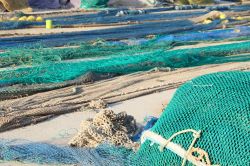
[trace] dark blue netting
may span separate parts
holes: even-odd
[[[146,35],[150,35],[155,34],[155,35],[166,34],[175,34],[187,32],[193,32],[209,30],[214,29],[221,21],[217,20],[212,23],[207,25],[199,24],[197,25],[190,21],[186,20],[178,20],[176,21],[170,21],[147,23],[136,25],[132,25],[124,27],[113,28],[109,29],[97,30],[78,32],[65,33],[61,34],[56,34],[33,36],[18,37],[6,38],[1,38],[0,40],[1,46],[0,44],[0,49],[23,47],[31,47],[39,43],[45,46],[53,47],[54,46],[62,46],[68,44],[70,40],[72,43],[83,42],[93,40],[100,38],[105,40],[118,39],[123,39],[145,37]]]

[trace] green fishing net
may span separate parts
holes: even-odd
[[[154,41],[150,41],[144,44],[136,44],[128,45],[124,43],[113,42],[106,42],[102,40],[97,40],[93,42],[78,43],[58,48],[53,47],[49,48],[43,48],[42,45],[37,44],[32,48],[16,48],[8,49],[4,52],[0,54],[0,68],[17,66],[24,65],[34,66],[37,65],[45,64],[49,62],[59,62],[67,60],[78,60],[86,58],[100,58],[117,56],[126,55],[141,54],[145,52],[149,52],[157,49],[166,50],[170,49],[172,46],[172,42],[164,42],[159,44]]]
[[[250,143],[249,127],[250,117],[250,72],[244,72],[236,71],[234,72],[224,72],[206,75],[194,79],[188,82],[178,89],[173,98],[158,121],[152,129],[153,132],[160,135],[166,139],[170,138],[175,133],[188,129],[201,130],[201,136],[194,145],[194,147],[202,149],[207,152],[212,164],[242,166],[249,165],[250,161],[249,155]],[[151,166],[177,166],[181,165],[183,159],[176,154],[165,148],[161,153],[158,148],[160,146],[156,144],[150,146],[151,141],[147,140],[141,147],[134,159],[134,165]],[[189,147],[193,139],[192,133],[178,135],[171,141],[186,149]]]
[[[181,86],[176,92],[173,98],[157,122],[151,130],[156,133],[167,139],[177,132],[188,129],[201,130],[201,137],[197,139],[194,145],[195,148],[200,148],[206,151],[212,164],[239,166],[245,166],[249,164],[249,160],[250,138],[249,134],[250,106],[250,72],[235,71],[233,72],[222,72],[201,76],[190,81]],[[180,166],[183,159],[176,154],[165,148],[161,153],[159,150],[159,144],[150,145],[152,141],[147,141],[143,143],[137,152],[123,148],[104,145],[93,149],[61,147],[43,143],[33,143],[28,141],[16,140],[8,141],[0,140],[0,160],[9,161],[17,160],[22,162],[43,164],[47,165],[52,164],[56,164],[61,165],[70,164],[94,166],[107,166],[111,165],[122,166]],[[178,135],[171,141],[186,149],[189,147],[193,139],[192,133],[186,133]],[[189,162],[185,165],[191,165]]]
[[[88,9],[89,8],[93,8],[106,7],[109,0],[81,0],[81,7],[84,8]]]
[[[145,71],[157,67],[163,67],[178,68],[195,66],[207,64],[233,62],[250,60],[249,51],[250,53],[250,41],[230,44],[225,44],[196,48],[181,48],[174,50],[170,50],[174,43],[153,43],[153,42],[137,45],[107,45],[97,44],[93,45],[89,44],[82,45],[78,47],[60,48],[54,49],[50,48],[32,49],[18,49],[8,50],[4,53],[0,54],[0,66],[4,67],[0,72],[0,84],[15,84],[20,83],[24,84],[45,83],[56,83],[74,79],[83,75],[89,72],[104,73],[111,73],[119,75],[131,73],[139,71]]]

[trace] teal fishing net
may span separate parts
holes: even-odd
[[[242,72],[236,71],[234,72],[224,72],[206,75],[194,79],[188,82],[179,88],[160,118],[152,129],[152,131],[166,139],[170,138],[174,134],[180,131],[188,129],[201,130],[201,136],[194,145],[194,147],[203,149],[207,152],[211,162],[211,164],[244,166],[249,164],[250,161],[249,156],[250,141],[249,128],[250,96],[250,72]],[[150,146],[151,141],[146,141],[141,147],[134,159],[135,165],[152,166],[181,165],[183,159],[176,154],[165,148],[162,152],[160,152],[157,144]],[[171,141],[186,149],[189,147],[193,139],[192,133],[186,133],[177,136]],[[191,165],[189,161],[187,165]]]
[[[84,8],[88,9],[89,8],[93,8],[106,7],[109,0],[81,0],[81,7]]]
[[[83,45],[79,47],[51,49],[31,49],[25,50],[19,49],[7,51],[0,55],[0,66],[4,68],[0,72],[0,85],[13,84],[56,83],[74,79],[89,72],[102,73],[111,73],[121,75],[139,71],[143,71],[151,69],[155,67],[165,67],[178,68],[202,65],[207,64],[231,62],[244,61],[249,60],[250,42],[246,41],[232,44],[226,44],[204,47],[173,50],[169,50],[174,44],[170,42],[148,42],[145,44],[129,46],[125,45],[108,45],[98,42],[93,45]]]
[[[249,137],[250,85],[250,72],[233,71],[235,72],[222,72],[200,76],[186,83],[177,90],[173,98],[159,119],[151,130],[156,133],[167,139],[177,132],[187,129],[201,130],[201,137],[195,142],[194,147],[202,149],[206,151],[212,164],[246,166],[249,162]],[[106,166],[110,165],[119,166],[166,166],[181,165],[183,159],[166,148],[161,152],[157,143],[151,146],[149,140],[142,144],[137,152],[121,147],[116,147],[106,144],[101,145],[96,148],[76,148],[57,146],[44,143],[38,143],[21,140],[0,140],[0,160],[3,164],[9,161],[17,161],[25,163],[32,163],[48,165],[51,164],[56,164],[60,165],[71,164],[94,166]],[[191,133],[186,133],[177,136],[171,141],[186,149],[188,148],[193,138]],[[191,165],[188,161],[187,165]]]

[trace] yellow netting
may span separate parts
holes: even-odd
[[[28,8],[28,0],[0,0],[0,3],[2,3],[5,9],[9,11],[19,10],[21,9]]]

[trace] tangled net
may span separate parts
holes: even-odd
[[[70,140],[69,144],[70,146],[83,147],[88,147],[93,148],[105,142],[107,142],[117,146],[122,146],[128,148],[134,148],[136,147],[136,143],[132,142],[130,138],[136,133],[137,129],[136,122],[134,118],[132,116],[128,115],[124,112],[123,112],[116,114],[111,110],[104,110],[100,112],[92,119],[86,120],[81,123],[81,127],[79,133]]]

